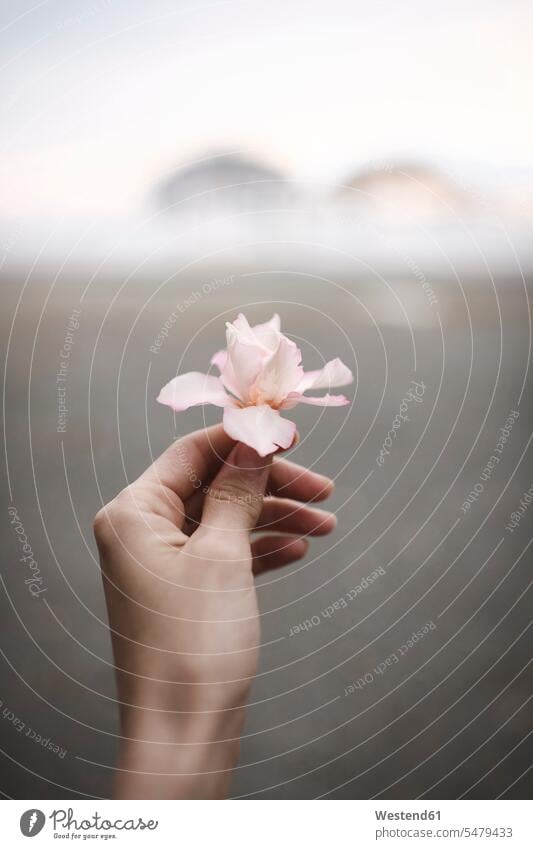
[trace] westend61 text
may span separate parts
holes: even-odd
[[[377,820],[400,821],[398,820],[406,821],[431,821],[436,820],[440,821],[441,814],[440,810],[408,811],[397,811],[375,810],[375,815]]]

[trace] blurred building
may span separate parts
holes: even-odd
[[[401,221],[405,219],[411,220],[444,219],[459,215],[471,214],[475,209],[476,205],[474,197],[454,179],[436,169],[416,163],[406,163],[398,165],[364,169],[358,172],[345,183],[336,194],[336,200],[349,206],[354,205],[366,213],[380,217]]]
[[[283,208],[294,201],[295,193],[281,172],[239,154],[230,153],[214,155],[179,169],[162,180],[156,191],[156,200],[159,208],[172,215],[199,215],[204,218],[216,214],[251,212]]]

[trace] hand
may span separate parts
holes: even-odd
[[[96,515],[94,530],[99,549],[116,665],[122,733],[115,793],[120,798],[214,798],[227,796],[232,770],[236,764],[247,696],[257,667],[260,632],[254,575],[289,564],[303,556],[308,548],[305,536],[329,533],[337,524],[333,515],[301,503],[322,500],[332,492],[332,481],[285,460],[262,458],[242,443],[235,444],[218,425],[177,440],[151,467]],[[260,530],[268,532],[251,542],[251,533]]]

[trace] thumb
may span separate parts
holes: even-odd
[[[256,524],[260,514],[273,456],[263,457],[259,456],[256,451],[243,443],[238,443],[232,451],[206,492],[200,529],[207,534],[229,532],[249,539],[249,534]]]

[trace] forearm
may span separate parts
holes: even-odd
[[[122,731],[114,790],[114,798],[209,799],[226,798],[229,794],[232,772],[238,760],[240,736],[244,721],[244,709],[240,707],[230,710],[193,716],[180,714],[162,716],[144,708],[128,708],[122,711]]]
[[[254,641],[250,648],[233,650],[219,652],[225,646],[222,637],[242,633],[243,629],[235,625],[220,634],[215,623],[207,627],[188,622],[183,631],[160,624],[158,619],[145,613],[143,631],[131,629],[135,611],[129,605],[124,611],[119,599],[106,582],[106,594],[110,616],[120,610],[123,616],[113,618],[127,634],[123,637],[113,628],[113,639],[121,733],[113,795],[118,798],[226,798],[229,793],[232,772],[236,765],[249,690],[257,659],[256,632],[246,633],[249,642]],[[170,651],[174,644],[186,646],[188,642],[205,650],[197,655]]]

